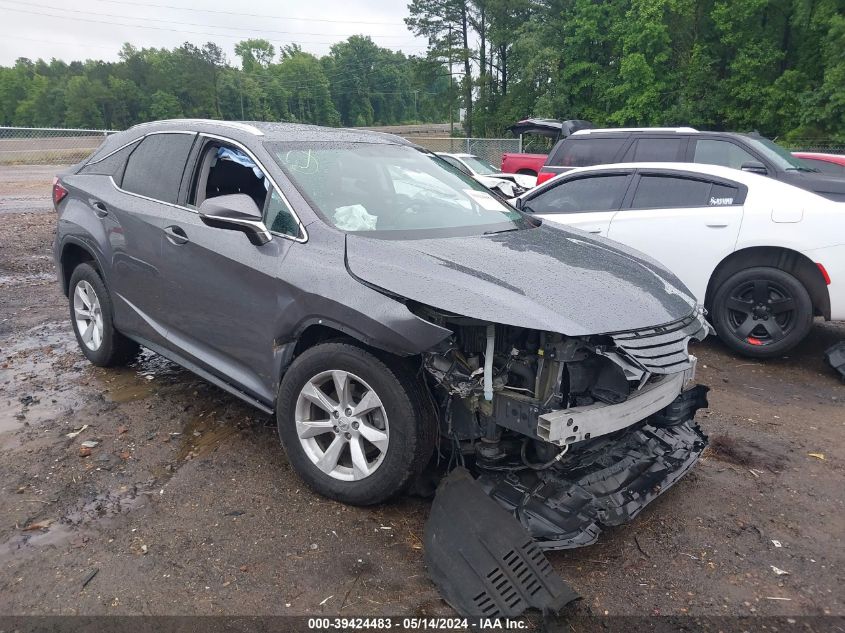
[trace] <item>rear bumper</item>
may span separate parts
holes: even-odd
[[[835,320],[845,320],[845,245],[838,245],[829,247],[805,251],[806,256],[815,263],[822,264],[830,276],[831,283],[827,286],[830,302],[830,319]]]

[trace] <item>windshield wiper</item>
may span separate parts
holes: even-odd
[[[486,231],[482,234],[484,235],[489,235],[508,232],[518,231],[519,230],[518,226],[513,228],[506,229],[495,231],[496,230]]]

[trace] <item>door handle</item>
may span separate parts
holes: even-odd
[[[708,223],[705,225],[709,228],[724,228],[728,226],[729,225],[726,221],[725,223]]]
[[[108,209],[104,203],[98,200],[91,200],[90,203],[95,213],[98,217],[102,218],[108,215]]]
[[[602,230],[600,229],[586,229],[587,232],[593,234],[601,234]]]
[[[165,228],[164,231],[169,241],[174,244],[181,245],[189,242],[187,235],[183,229],[178,226],[172,225]]]

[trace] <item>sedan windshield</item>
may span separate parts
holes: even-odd
[[[501,170],[498,169],[491,164],[475,156],[465,156],[460,159],[473,170],[477,175],[489,175],[501,173]]]
[[[433,155],[408,146],[387,144],[300,142],[283,143],[267,142],[266,146],[282,170],[325,221],[341,230],[351,232],[394,232],[430,229],[477,229],[478,233],[505,231],[532,226],[520,213],[493,196],[485,187]]]

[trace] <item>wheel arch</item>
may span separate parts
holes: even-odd
[[[98,259],[90,248],[86,245],[69,237],[63,244],[59,261],[60,263],[60,283],[65,296],[68,296],[70,280],[74,270],[77,266],[83,263],[89,263],[95,268],[100,276],[103,277],[103,269]]]
[[[772,246],[754,246],[735,251],[723,259],[714,270],[708,282],[704,303],[706,309],[711,310],[713,298],[719,285],[730,276],[744,269],[760,266],[773,267],[793,275],[806,288],[811,299],[815,316],[823,316],[826,320],[830,320],[831,314],[830,298],[826,283],[817,265],[805,255],[792,249]]]

